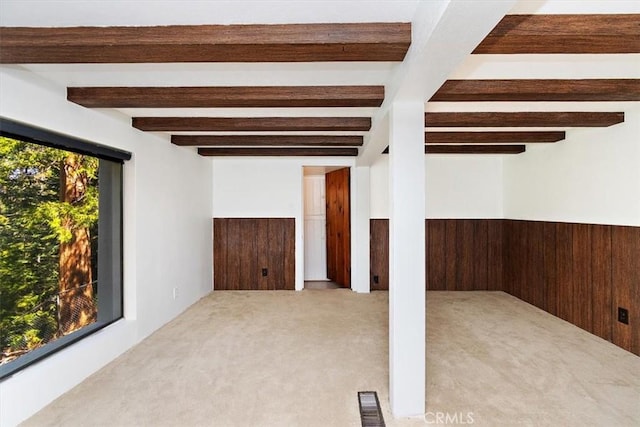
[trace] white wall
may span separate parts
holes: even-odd
[[[503,218],[502,156],[490,155],[465,156],[459,155],[425,155],[426,203],[426,218]],[[388,155],[383,155],[370,167],[371,203],[371,218],[388,218],[389,195],[388,166]]]
[[[125,318],[81,341],[17,373],[0,383],[0,425],[12,426],[28,417],[159,328],[211,290],[212,279],[211,268],[211,162],[197,155],[191,150],[173,146],[165,140],[133,129],[129,120],[87,109],[66,101],[66,88],[50,85],[18,67],[3,67],[0,71],[0,116],[101,144],[131,151],[134,159],[124,164],[124,278]],[[173,299],[173,287],[178,287],[178,299]]]
[[[518,155],[490,156],[464,156],[444,155],[426,156],[426,218],[497,218],[640,226],[640,107],[626,107],[624,123],[606,128],[576,128],[568,130],[566,140],[553,144],[529,144],[525,153]],[[388,157],[382,155],[371,167],[371,218],[388,218]]]
[[[302,290],[304,285],[304,232],[303,201],[303,166],[339,166],[350,167],[355,165],[355,158],[321,158],[311,157],[253,158],[213,158],[213,217],[255,218],[282,217],[295,218],[295,237],[296,290]],[[354,233],[352,233],[352,260],[361,246],[359,245]],[[357,185],[354,185],[355,174],[351,173],[352,201],[357,197]],[[352,208],[351,217],[352,224],[356,224],[356,211]],[[357,285],[352,285],[353,290],[367,293],[368,289],[359,289]],[[365,251],[368,253],[368,244]]]
[[[279,218],[294,217],[299,214],[302,208],[302,163],[297,161],[284,158],[250,158],[244,159],[222,158],[212,159],[213,165],[213,217],[275,217]]]
[[[508,158],[504,162],[505,217],[513,219],[640,226],[640,107],[625,113],[625,123],[606,128],[568,130],[566,140],[555,144],[541,144],[535,147],[529,146],[526,153]]]

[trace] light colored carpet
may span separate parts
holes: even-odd
[[[427,420],[393,420],[388,410],[387,292],[359,295],[347,290],[321,291],[307,290],[300,292],[214,292],[159,331],[32,417],[24,426],[360,426],[356,392],[360,390],[378,390],[387,426],[436,425],[436,421],[493,426],[505,425],[578,426],[590,425],[629,426],[640,424],[640,358],[501,292],[429,292],[427,299]]]
[[[500,292],[428,292],[427,301],[427,410],[466,414],[471,411],[476,425],[501,426],[640,426],[640,358],[510,295]]]

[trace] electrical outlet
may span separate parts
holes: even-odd
[[[268,276],[268,269],[266,268],[262,268],[262,277],[264,277]]]
[[[629,324],[629,316],[628,309],[620,307],[618,307],[618,321],[625,324]]]
[[[374,275],[373,278],[374,285],[375,284],[379,284],[379,277],[378,275]]]
[[[173,289],[173,298],[174,300],[178,298],[178,289],[179,288],[175,287]]]

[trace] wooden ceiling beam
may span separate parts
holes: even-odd
[[[262,86],[258,87],[235,86],[231,87],[67,87],[67,100],[91,108],[237,108],[250,107],[254,108],[271,107],[379,107],[384,99],[384,86]]]
[[[519,154],[526,151],[526,145],[425,145],[425,154]],[[383,154],[389,154],[389,146],[383,152]]]
[[[498,143],[553,143],[565,139],[565,131],[500,131],[448,132],[425,132],[425,144],[457,144]]]
[[[312,146],[321,147],[357,147],[363,145],[363,136],[351,135],[346,136],[342,135],[172,135],[171,142],[176,145],[185,146],[199,146],[203,147],[208,146],[224,146],[228,147],[233,146],[253,146],[257,147],[274,146],[294,146],[307,147]]]
[[[402,61],[411,43],[411,23],[333,23],[326,24],[236,25],[153,26],[145,27],[0,27],[0,63],[9,64],[50,63],[160,63],[183,62],[308,62],[331,61]]]
[[[476,48],[473,54],[601,54],[640,53],[640,14],[563,14],[559,15],[506,15]]]
[[[233,148],[226,147],[220,148],[198,148],[198,154],[205,156],[262,156],[260,157],[269,156],[346,156],[354,157],[358,155],[358,149],[356,148],[267,148]]]
[[[605,127],[624,122],[624,112],[618,112],[437,112],[425,113],[425,127],[432,127]]]
[[[426,145],[425,150],[426,154],[519,154],[525,152],[527,146],[523,145]]]
[[[520,80],[447,80],[431,98],[430,102],[502,101],[640,101],[640,79],[581,79],[577,80],[557,79],[524,79]]]
[[[134,117],[131,122],[135,128],[146,131],[273,131],[368,131],[371,126],[371,119],[367,117],[245,117],[222,118],[216,117]]]

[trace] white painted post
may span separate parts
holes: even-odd
[[[389,151],[390,208],[389,237],[389,323],[390,403],[394,417],[415,417],[424,415],[426,374],[425,349],[425,199],[424,103],[414,102],[395,102],[390,110]]]
[[[352,199],[351,224],[352,222],[351,233],[352,262],[351,275],[351,286],[353,291],[360,293],[370,293],[370,169],[368,166],[352,167],[351,182],[351,195]]]
[[[295,218],[295,290],[300,291],[304,289],[304,226],[304,167],[299,167],[299,187],[298,194],[300,195],[299,202],[295,208],[296,210],[294,218]]]

